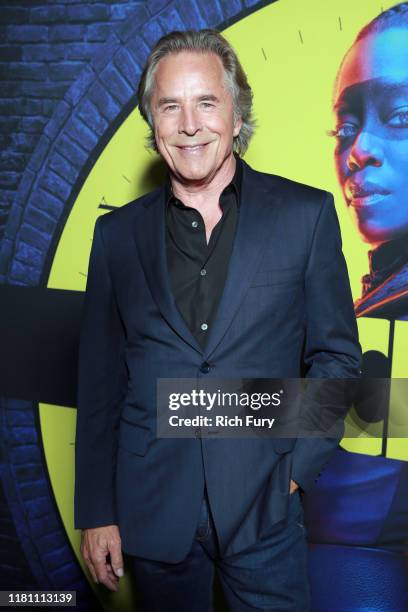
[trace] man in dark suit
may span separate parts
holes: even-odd
[[[216,565],[231,610],[309,610],[309,597],[306,564],[306,543],[299,489],[309,491],[339,439],[210,438],[198,431],[195,439],[156,438],[156,385],[159,378],[239,378],[299,377],[303,363],[309,378],[353,378],[359,375],[360,353],[352,301],[333,199],[329,193],[275,176],[254,171],[239,157],[245,150],[253,130],[251,89],[234,51],[218,32],[207,30],[196,32],[173,32],[160,40],[150,55],[139,86],[139,108],[152,129],[151,141],[169,168],[166,185],[96,220],[81,329],[76,457],[75,527],[83,529],[81,551],[95,580],[116,591],[123,568],[121,550],[132,556],[132,566],[147,610],[201,611],[211,609],[211,575]]]

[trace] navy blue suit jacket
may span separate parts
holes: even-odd
[[[206,347],[202,349],[180,315],[171,292],[166,263],[164,187],[98,218],[94,231],[80,337],[76,449],[75,528],[87,528],[113,524],[119,525],[123,551],[143,557],[170,562],[182,561],[193,542],[205,481],[223,556],[240,552],[270,531],[286,515],[291,477],[308,492],[338,443],[336,439],[165,439],[156,437],[156,382],[158,378],[272,378],[299,377],[304,363],[309,377],[355,378],[359,373],[361,355],[346,265],[342,254],[339,226],[331,194],[277,176],[256,172],[243,162],[242,191],[239,219],[225,287]]]

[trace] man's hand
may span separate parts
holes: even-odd
[[[95,582],[104,584],[108,588],[113,591],[118,591],[119,577],[124,575],[123,566],[123,561],[121,549],[121,540],[118,525],[108,525],[103,527],[83,529],[82,534],[80,550]],[[106,558],[109,553],[110,561]]]
[[[291,480],[290,483],[290,494],[294,493],[299,487],[299,485],[293,480]]]

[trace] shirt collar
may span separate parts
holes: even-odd
[[[369,265],[369,273],[362,276],[362,290],[363,296],[372,291],[400,269],[408,262],[408,242],[406,235],[382,244],[374,249],[368,251]]]
[[[241,159],[238,155],[234,153],[234,156],[236,160],[236,166],[234,175],[231,181],[224,189],[221,194],[222,195],[226,193],[230,190],[234,190],[236,195],[236,200],[238,209],[240,205],[240,201],[242,178],[242,163]],[[179,202],[174,194],[173,195],[170,178],[170,174],[168,173],[166,178],[165,187],[165,199],[167,207],[171,203]]]

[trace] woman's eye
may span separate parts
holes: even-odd
[[[346,139],[351,137],[355,137],[358,132],[359,128],[357,125],[350,123],[344,123],[336,127],[336,129],[329,131],[328,134],[337,138],[342,139]]]
[[[389,116],[388,120],[388,124],[394,127],[408,127],[408,107],[404,107],[395,111]]]

